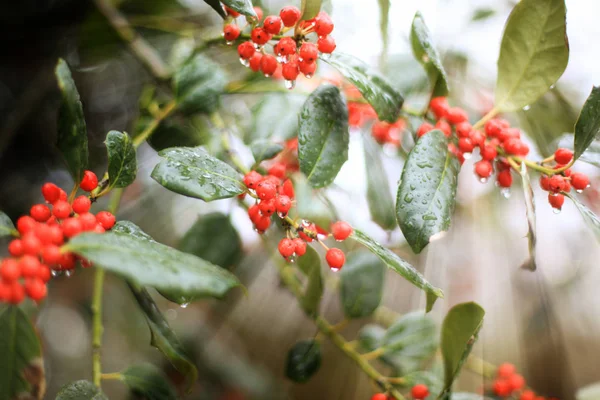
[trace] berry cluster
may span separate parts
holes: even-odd
[[[555,211],[560,211],[565,200],[564,196],[561,192],[569,193],[572,187],[579,193],[590,186],[589,178],[584,173],[572,172],[570,168],[564,168],[573,160],[573,153],[570,149],[560,148],[556,150],[553,157],[555,164],[552,168],[556,170],[561,170],[561,173],[550,176],[544,174],[540,178],[540,185],[542,189],[549,192],[548,197],[548,201]],[[546,164],[552,161],[549,159]]]
[[[415,384],[411,389],[411,395],[413,399],[418,400],[422,400],[426,398],[429,394],[429,389],[426,385],[422,384]],[[390,400],[393,398],[383,393],[377,393],[371,397],[371,400]]]
[[[258,17],[251,25],[250,40],[242,43],[238,46],[238,53],[241,63],[256,72],[260,71],[266,76],[284,77],[288,89],[295,87],[295,81],[300,73],[309,78],[314,76],[317,66],[316,62],[320,52],[325,57],[329,56],[336,48],[335,41],[330,35],[334,28],[333,22],[329,15],[322,11],[314,18],[309,20],[301,20],[301,12],[297,7],[288,6],[281,9],[280,14],[268,16],[263,20],[263,13],[260,8],[254,7]],[[224,26],[223,35],[226,41],[230,44],[242,36],[242,29],[235,21],[230,18],[230,22]],[[272,40],[277,41],[272,47],[272,54],[268,53],[265,47]],[[317,36],[316,44],[309,41],[307,36],[313,33]],[[239,14],[227,8],[230,17],[236,18]],[[282,36],[287,32],[293,29],[293,36]]]
[[[18,304],[27,296],[37,302],[46,297],[47,291],[46,283],[55,275],[63,271],[71,272],[79,260],[82,267],[92,266],[87,260],[78,258],[75,254],[62,251],[60,246],[74,236],[87,231],[102,233],[112,228],[115,223],[115,216],[104,210],[95,215],[90,212],[91,200],[86,196],[82,195],[69,202],[65,191],[51,183],[45,183],[42,187],[42,194],[47,204],[37,204],[31,207],[29,216],[23,216],[18,219],[16,225],[20,237],[11,241],[8,247],[8,251],[11,257],[4,259],[0,265],[0,301]],[[80,186],[83,190],[90,192],[98,186],[98,179],[92,171],[86,171]]]
[[[490,394],[502,398],[510,397],[521,400],[546,400],[546,398],[542,396],[538,396],[531,390],[527,389],[525,380],[523,376],[517,373],[514,365],[509,363],[503,363],[498,368],[496,372],[496,377],[490,387],[485,390]],[[549,398],[549,400],[555,400],[557,399]]]

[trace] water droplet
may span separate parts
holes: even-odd
[[[321,56],[322,59],[326,61],[331,59],[331,53],[322,53]]]
[[[277,62],[281,63],[285,63],[286,61],[286,56],[284,56],[280,54],[279,53],[276,57]]]
[[[469,153],[463,153],[463,158],[466,160],[470,159],[472,157],[472,153],[468,152]]]
[[[240,57],[239,60],[242,65],[246,67],[249,67],[249,60],[245,59]]]
[[[554,83],[553,85],[550,86],[550,89],[554,89],[555,87]]]
[[[268,78],[272,75],[270,74],[264,74],[265,77]]]
[[[511,192],[510,188],[503,188],[500,190],[500,194],[506,199],[510,198],[511,196]]]
[[[333,272],[337,272],[341,269],[339,268],[329,267],[331,268],[329,269]]]
[[[225,41],[226,45],[230,46],[233,45],[234,42],[232,41],[226,41],[226,43]]]
[[[561,211],[561,209],[559,208],[553,208],[553,213],[555,214],[559,214]]]
[[[479,180],[480,183],[486,183],[488,182],[488,178],[486,177],[480,177]]]
[[[411,203],[413,199],[413,195],[409,193],[407,193],[404,198],[404,201],[407,203]]]
[[[73,275],[74,271],[72,270],[66,270],[64,273],[65,277],[69,278]]]
[[[295,263],[296,261],[296,257],[295,252],[293,255],[287,258],[287,261],[291,263]]]
[[[61,275],[62,273],[61,271],[57,270],[52,270],[51,273],[52,277],[57,277]]]
[[[180,304],[180,307],[184,309],[188,307],[189,303],[184,303]]]
[[[284,83],[285,87],[290,90],[295,88],[296,82],[295,80],[285,80]]]
[[[279,218],[285,218],[285,217],[287,214],[288,213],[278,212],[277,211],[277,216],[278,214]]]
[[[256,50],[260,50],[262,47],[263,46],[256,43],[253,43],[254,47]]]
[[[313,74],[307,74],[304,76],[308,79],[311,79],[313,76]]]
[[[529,105],[524,106],[523,109],[522,107],[523,111],[527,111],[530,110],[531,106]]]
[[[318,233],[317,236],[318,239],[322,241],[327,239],[327,235],[320,233]]]
[[[581,189],[576,189],[576,192],[579,193],[583,193],[583,190]]]

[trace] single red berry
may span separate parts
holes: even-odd
[[[276,211],[281,215],[286,215],[289,211],[290,210],[292,205],[291,200],[288,196],[284,195],[280,195],[276,197],[275,202]]]
[[[510,395],[511,394],[511,390],[510,385],[507,380],[503,379],[498,379],[494,382],[493,386],[493,390],[495,394],[501,397],[506,397]]]
[[[53,232],[53,227],[46,224],[39,224],[33,231],[36,237],[40,240],[43,245],[47,244],[52,243],[54,233]]]
[[[98,224],[94,227],[93,232],[101,234],[106,232],[106,230],[100,223],[96,223]]]
[[[262,216],[260,213],[259,204],[255,204],[248,209],[248,215],[250,220],[254,223]]]
[[[266,17],[263,24],[263,28],[267,33],[272,34],[278,34],[280,31],[282,27],[282,21],[280,17],[278,16],[270,16]]]
[[[60,248],[56,245],[45,245],[42,251],[42,258],[44,262],[50,265],[58,264],[60,262],[61,258],[61,253]]]
[[[60,246],[64,243],[64,237],[61,226],[55,225],[54,226],[50,226],[49,233],[50,243]]]
[[[9,296],[7,300],[12,304],[17,304],[21,303],[24,299],[25,295],[25,291],[22,285],[18,282],[12,282],[10,286],[11,286],[11,291]]]
[[[268,200],[274,198],[277,191],[276,185],[271,181],[267,180],[263,180],[257,185],[256,192],[257,196],[262,200]]]
[[[411,392],[412,397],[417,400],[421,400],[426,398],[429,394],[429,391],[427,386],[423,384],[417,384],[412,387]]]
[[[480,147],[485,145],[485,136],[481,131],[477,130],[472,130],[470,136],[471,141],[475,147]]]
[[[459,123],[455,127],[456,133],[459,138],[465,137],[466,138],[470,137],[472,129],[472,125],[468,122],[467,121]]]
[[[509,384],[512,392],[520,390],[524,388],[526,382],[523,376],[519,374],[513,374],[508,380]]]
[[[435,128],[441,130],[444,134],[446,137],[450,137],[452,133],[452,129],[449,123],[444,119],[439,119],[435,125]]]
[[[301,256],[305,254],[307,249],[307,245],[305,241],[300,238],[294,238],[293,241],[295,250],[294,251],[297,256]]]
[[[268,200],[264,200],[259,203],[259,208],[261,212],[262,215],[267,216],[271,216],[276,210],[276,205],[275,198],[272,198]]]
[[[91,171],[87,170],[85,172],[84,170],[84,175],[82,180],[80,184],[81,189],[85,191],[90,192],[95,189],[98,185],[98,179],[95,173]]]
[[[22,241],[19,239],[14,239],[9,243],[8,250],[11,255],[15,257],[19,257],[23,254],[23,250]]]
[[[331,231],[333,236],[336,241],[342,241],[349,237],[353,233],[353,229],[347,222],[341,221],[337,221],[331,225]]]
[[[571,186],[570,181],[565,179],[564,183],[564,187],[563,191],[568,193],[569,192],[571,191]]]
[[[249,66],[252,71],[256,72],[260,71],[261,62],[262,58],[262,53],[258,52],[255,52],[249,60]]]
[[[51,270],[48,266],[44,264],[40,264],[36,276],[44,282],[48,282],[51,278],[52,276]]]
[[[257,20],[260,21],[263,19],[264,13],[262,9],[263,8],[257,7],[259,6],[254,6],[253,9],[255,12],[257,16]]]
[[[470,153],[474,150],[474,145],[470,138],[466,137],[460,137],[458,141],[458,148],[464,153]]]
[[[299,69],[302,74],[307,78],[309,78],[313,77],[317,68],[317,63],[315,62],[310,63],[303,60],[298,63]]]
[[[11,285],[7,282],[2,281],[2,279],[0,279],[0,302],[7,301],[9,299],[11,291]]]
[[[278,249],[281,255],[285,258],[287,258],[293,255],[295,251],[295,245],[292,239],[284,238],[279,242]]]
[[[64,219],[69,217],[72,211],[71,205],[66,201],[60,200],[55,203],[54,204],[53,209],[53,213],[56,218],[60,219]]]
[[[37,257],[30,255],[25,255],[20,259],[19,264],[20,268],[22,277],[27,278],[36,277],[37,273],[40,263]]]
[[[490,145],[492,144],[488,144],[480,148],[480,153],[481,157],[485,160],[490,161],[494,160],[497,156],[497,151],[496,146]]]
[[[572,170],[569,168],[568,168],[561,173],[566,177],[570,177],[572,174]],[[557,164],[555,167],[555,169],[563,168],[564,166],[565,165]]]
[[[431,99],[429,106],[430,110],[433,112],[437,119],[444,118],[450,108],[446,97],[438,96],[440,97],[435,97]]]
[[[249,171],[244,177],[243,181],[246,186],[250,189],[256,189],[257,186],[263,178],[261,174],[256,171]]]
[[[238,46],[238,54],[241,59],[246,60],[250,59],[254,54],[256,50],[254,46],[251,41],[247,41],[242,43]]]
[[[75,267],[76,259],[75,255],[72,253],[63,253],[61,257],[61,259],[59,263],[62,268],[62,269],[67,270],[73,269]]]
[[[278,46],[278,50],[277,54],[280,55],[284,56],[288,56],[296,53],[297,49],[297,47],[296,43],[293,38],[289,37],[285,37],[281,39],[280,40],[277,45]]]
[[[0,277],[6,282],[11,282],[17,280],[21,275],[21,271],[20,267],[18,263],[15,259],[9,258],[2,261],[0,265]]]
[[[295,196],[295,192],[293,184],[291,180],[287,179],[283,182],[282,187],[281,194],[283,194],[287,196],[292,200]]]
[[[27,294],[31,299],[35,301],[39,301],[46,297],[47,293],[47,288],[45,284],[41,279],[34,278],[27,280],[24,287]]]
[[[44,198],[47,202],[52,204],[53,203],[59,199],[60,195],[60,191],[61,189],[59,187],[52,183],[45,183],[42,187],[42,193]]]
[[[509,170],[503,170],[498,173],[497,178],[497,182],[499,186],[505,188],[509,188],[512,184],[513,180],[512,178],[511,171]]]
[[[328,54],[332,53],[335,49],[336,45],[335,41],[333,37],[328,35],[329,36],[320,37],[317,42],[318,50],[322,53]]]
[[[272,35],[267,32],[262,28],[261,27],[257,27],[252,30],[251,35],[251,40],[258,45],[262,45],[261,46],[265,44],[271,39]]]
[[[297,7],[293,6],[287,6],[282,8],[280,12],[280,16],[283,23],[285,27],[291,27],[295,25],[299,20],[301,16],[301,11]]]
[[[110,230],[115,224],[116,220],[115,216],[111,213],[107,211],[101,211],[96,214],[96,218],[98,223],[106,230]]]
[[[551,207],[557,210],[561,210],[565,200],[564,195],[560,194],[555,194],[549,193],[548,196],[548,200]]]
[[[277,69],[278,65],[277,61],[275,57],[269,54],[265,54],[261,57],[260,64],[260,68],[263,74],[268,77],[274,74]]]
[[[496,373],[498,378],[508,378],[514,374],[516,373],[516,368],[513,364],[509,363],[501,363],[503,364],[499,365]]]
[[[83,231],[90,231],[94,229],[94,228],[97,224],[98,223],[95,215],[91,213],[87,212],[88,213],[83,213],[78,216],[78,220],[81,222],[81,226]]]
[[[503,129],[507,128],[510,126],[507,121],[499,119],[493,119],[486,122],[486,123],[484,128],[487,136],[492,137],[497,137]]]
[[[240,35],[241,31],[238,25],[236,24],[227,24],[223,29],[223,37],[224,37],[226,41],[231,42],[237,39]]]
[[[42,204],[37,204],[33,206],[32,206],[30,210],[30,214],[32,218],[39,222],[45,222],[49,219],[51,215],[51,211],[50,210],[46,205]]]
[[[322,37],[329,35],[333,31],[334,27],[333,21],[329,15],[325,12],[321,11],[315,19],[315,24],[314,29],[318,36]]]
[[[476,163],[475,164],[475,172],[480,178],[485,179],[489,178],[491,175],[493,171],[492,165],[489,161],[485,160],[482,160]]]
[[[66,238],[71,238],[77,235],[83,231],[83,229],[81,221],[77,218],[67,218],[62,224],[64,236],[68,237]]]
[[[571,178],[570,176],[571,182],[571,184],[577,191],[581,191],[589,187],[589,179],[585,174],[581,173],[572,173]]]
[[[449,123],[453,125],[459,124],[459,123],[463,122],[468,121],[468,115],[464,109],[457,107],[451,107],[446,114],[446,118]]]
[[[24,254],[37,255],[39,254],[42,248],[42,243],[40,239],[35,235],[31,232],[22,237],[22,242],[23,250]]]
[[[341,269],[345,262],[345,255],[343,251],[337,248],[330,248],[327,252],[325,257],[328,264],[331,270],[336,271]]]
[[[254,223],[255,224],[255,228],[260,232],[265,232],[269,227],[271,223],[271,218],[267,216],[259,216]]]
[[[227,14],[227,15],[231,16],[235,18],[239,16],[240,14],[240,13],[234,10],[227,6],[224,6],[225,10]]]
[[[59,200],[63,201],[67,201],[68,199],[67,192],[62,189],[60,189]]]
[[[389,400],[388,396],[384,393],[375,393],[371,398],[371,400]]]
[[[282,65],[282,75],[286,80],[291,81],[295,81],[300,72],[299,70],[299,66],[297,62],[289,62],[287,63]]]
[[[274,176],[281,179],[285,178],[286,171],[287,169],[285,164],[280,162],[278,162],[271,165],[268,170],[268,174],[272,176]]]
[[[73,202],[72,208],[75,213],[80,214],[86,213],[90,210],[91,206],[91,200],[86,196],[78,196]]]
[[[17,229],[20,234],[23,235],[29,232],[34,229],[37,225],[37,223],[32,217],[28,216],[21,216],[17,221]]]
[[[308,42],[304,42],[301,46],[299,50],[299,55],[301,59],[309,63],[312,63],[316,61],[318,57],[318,49],[316,45],[312,43]]]
[[[567,165],[573,158],[573,153],[571,150],[564,148],[560,148],[555,151],[554,156],[555,161],[559,164]]]
[[[511,138],[520,139],[521,136],[518,128],[504,128],[498,133],[497,138],[500,142],[503,142]]]
[[[550,191],[549,182],[550,178],[546,175],[542,175],[540,178],[540,186],[543,190],[548,191]]]
[[[519,396],[519,400],[535,400],[536,398],[536,396],[534,392],[530,390],[526,390],[522,392],[520,398]]]
[[[556,193],[560,192],[560,191],[564,190],[565,186],[565,178],[560,175],[553,175],[553,176],[549,178],[548,185],[550,191]]]
[[[421,124],[417,130],[416,135],[417,133],[417,137],[421,137],[427,133],[434,129],[433,125],[427,122],[425,122]]]

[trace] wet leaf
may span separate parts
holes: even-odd
[[[128,368],[121,372],[121,379],[133,393],[147,400],[176,400],[178,397],[164,373],[156,367],[150,364],[140,364]]]
[[[536,229],[536,219],[534,194],[529,175],[525,163],[522,163],[521,168],[521,173],[522,183],[526,208],[526,213],[528,225],[528,232],[527,239],[528,237],[529,259],[521,267],[534,271],[536,268],[536,244],[537,240]]]
[[[293,381],[299,383],[305,383],[317,372],[321,365],[321,355],[320,344],[314,340],[307,340],[296,343],[288,353],[286,363],[286,376]]]
[[[173,89],[178,103],[177,108],[180,111],[187,114],[202,113],[210,113],[214,111],[218,108],[220,100],[220,96],[223,92],[227,81],[226,77],[219,65],[202,55],[199,54],[187,60],[174,74],[173,79]]]
[[[255,11],[254,11],[252,2],[249,0],[221,0],[222,3],[240,14],[255,18],[257,17]]]
[[[360,318],[370,316],[380,304],[383,292],[385,272],[386,272],[386,266],[379,257],[365,250],[360,250],[348,254],[346,263],[340,272],[340,295],[345,315],[349,318]]]
[[[110,131],[107,136],[105,142],[108,154],[108,162],[109,188],[123,188],[128,186],[135,180],[137,172],[137,168],[136,151],[128,134],[116,131]]]
[[[257,140],[252,142],[250,147],[256,163],[257,164],[265,160],[271,159],[278,155],[284,148],[283,144],[273,142],[266,140]]]
[[[369,135],[364,135],[364,142],[365,162],[367,181],[367,200],[372,220],[385,230],[393,230],[397,226],[396,222],[394,201],[391,193],[386,171],[381,161],[383,154],[380,148]]]
[[[582,216],[584,220],[588,226],[592,231],[599,242],[600,240],[600,219],[587,207],[571,194],[565,194],[565,196],[571,199]]]
[[[227,15],[222,5],[220,0],[204,0],[207,4],[217,12],[221,17],[225,19]]]
[[[0,237],[9,236],[13,235],[14,236],[18,236],[18,232],[17,232],[13,223],[9,217],[4,213],[0,211]]]
[[[593,87],[591,92],[584,105],[575,126],[574,147],[574,158],[576,159],[580,157],[595,139],[600,139],[600,87]]]
[[[292,95],[270,94],[263,97],[261,101],[252,108],[253,119],[251,128],[247,131],[245,140],[248,144],[261,139],[282,140],[287,140],[297,135],[299,123],[298,116],[307,98],[296,94]]]
[[[56,400],[108,400],[108,398],[104,395],[100,389],[96,387],[93,383],[85,380],[81,380],[70,383],[66,385],[61,388],[57,395]]]
[[[301,0],[301,11],[302,15],[301,20],[309,20],[315,18],[318,14],[321,8],[322,0]]]

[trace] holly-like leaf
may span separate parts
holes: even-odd
[[[443,298],[443,293],[441,289],[435,287],[428,282],[414,267],[394,253],[377,242],[359,230],[355,229],[351,238],[362,244],[374,254],[378,256],[387,266],[399,274],[414,285],[426,292],[427,298],[426,311],[429,312],[432,308],[437,298]]]
[[[376,112],[380,120],[392,123],[396,121],[399,117],[404,100],[403,96],[392,86],[388,80],[365,63],[349,55],[335,52],[327,62],[334,67],[348,80],[355,85],[365,99],[369,102]]]
[[[451,217],[454,210],[457,184],[460,167],[459,161],[448,149],[448,140],[442,131],[434,130],[421,137],[409,154],[403,170],[396,200],[396,215],[398,223],[407,241],[415,253],[420,253],[428,244],[432,236],[447,231],[451,222]]]
[[[305,102],[299,117],[298,153],[301,171],[305,174],[312,187],[321,188],[331,184],[348,157],[349,134],[348,129],[348,113],[346,104],[338,88],[331,85],[323,85],[316,89]]]
[[[125,383],[132,392],[148,400],[176,400],[178,397],[168,380],[162,371],[150,364],[141,364],[129,367],[120,373],[120,380]]]
[[[277,155],[284,149],[283,145],[279,143],[275,143],[268,140],[257,140],[252,142],[250,147],[256,163],[257,164],[265,160],[268,160],[273,158]]]
[[[128,134],[116,131],[110,131],[107,135],[105,142],[108,154],[108,163],[109,187],[114,188],[123,188],[129,186],[135,179],[137,172],[137,167],[136,152],[131,139]]]
[[[396,222],[394,202],[389,185],[386,172],[381,160],[383,156],[381,149],[369,135],[364,135],[364,146],[365,162],[367,181],[367,200],[372,220],[385,230],[393,230],[396,226]]]
[[[116,233],[120,233],[129,235],[135,237],[136,239],[148,241],[153,242],[157,242],[149,235],[140,229],[141,228],[132,222],[124,220],[117,222],[113,227],[111,231]]]
[[[593,232],[596,238],[600,241],[600,219],[587,207],[583,204],[575,197],[569,194],[564,194],[572,200],[576,207],[579,211],[587,225]]]
[[[598,87],[593,87],[591,92],[586,101],[582,109],[575,126],[574,145],[574,158],[576,159],[581,156],[595,139],[600,139],[600,86]]]
[[[222,213],[217,212],[199,216],[197,220],[192,227],[188,230],[179,243],[178,249],[184,252],[192,254],[218,266],[229,269],[240,261],[243,255],[242,243],[239,235],[228,216]]]
[[[584,387],[578,389],[575,396],[576,400],[596,400],[600,399],[600,382],[596,382],[591,384]]]
[[[207,4],[217,12],[221,17],[225,19],[227,15],[222,5],[220,0],[204,0]]]
[[[473,302],[470,302],[457,305],[450,309],[443,322],[441,336],[441,349],[444,365],[444,388],[439,398],[450,394],[452,385],[454,381],[457,377],[477,338],[479,332],[482,326],[485,312],[479,305]]]
[[[60,59],[55,69],[55,73],[62,98],[58,116],[57,141],[57,145],[61,152],[67,164],[68,169],[76,183],[79,183],[83,177],[83,172],[87,169],[88,161],[88,144],[87,131],[80,97],[68,66],[64,60]]]
[[[297,135],[299,123],[298,115],[304,104],[306,98],[295,93],[292,95],[273,94],[264,96],[252,109],[253,120],[251,128],[247,132],[245,139],[246,143],[251,143],[257,140],[264,139],[279,139],[284,140],[289,139]]]
[[[185,62],[175,73],[173,79],[173,87],[178,104],[177,109],[182,112],[187,114],[202,113],[210,113],[214,111],[218,108],[220,100],[220,96],[223,92],[227,81],[226,77],[219,65],[202,55],[198,54]]]
[[[221,0],[222,3],[230,8],[235,11],[243,15],[250,17],[257,18],[257,16],[253,8],[253,3],[249,0]]]
[[[154,168],[151,177],[166,188],[176,193],[206,201],[211,201],[219,199],[230,198],[243,193],[245,189],[240,176],[232,167],[220,160],[210,155],[201,147],[191,148],[169,148],[158,153],[164,159]]]
[[[85,380],[81,380],[70,383],[66,385],[61,388],[57,395],[56,400],[109,400],[102,392],[102,391],[91,382]]]
[[[13,223],[9,217],[4,213],[0,211],[0,237],[9,236],[18,236],[18,232],[17,232]]]
[[[536,244],[537,240],[536,229],[536,219],[534,194],[530,179],[525,163],[522,163],[521,170],[522,185],[524,194],[524,198],[526,206],[526,213],[528,225],[528,232],[527,236],[528,240],[529,258],[521,267],[534,271],[536,268]]]
[[[321,8],[322,0],[301,0],[301,11],[302,15],[301,20],[308,20],[312,19],[317,16]]]
[[[39,340],[35,331],[28,317],[19,307],[13,305],[6,308],[0,315],[0,399],[13,399],[22,398],[43,399],[46,385],[45,381],[44,368]]]
[[[569,47],[566,32],[566,9],[564,0],[522,0],[515,5],[509,17],[504,30],[498,62],[498,75],[495,96],[495,108],[500,112],[515,111],[534,102],[548,90],[558,79],[562,74],[567,66],[569,55]]]
[[[298,257],[298,261],[297,261],[299,269],[307,276],[308,280],[304,295],[300,303],[305,312],[310,316],[316,316],[319,312],[319,307],[324,289],[323,280],[321,272],[321,260],[319,254],[311,246],[307,246],[307,252],[302,256]]]
[[[414,17],[411,28],[410,39],[413,53],[415,58],[423,67],[428,75],[432,91],[432,96],[446,96],[449,90],[448,87],[447,76],[442,64],[440,57],[433,43],[430,32],[420,12],[417,12]]]
[[[188,301],[198,298],[207,297],[213,297],[222,298],[231,288],[241,285],[236,277],[225,270],[195,256],[180,251],[154,241],[120,232],[108,232],[102,235],[91,233],[81,234],[71,240],[64,248],[81,256],[91,261],[98,267],[106,269],[122,276],[140,285],[153,287],[169,295],[170,298],[184,298]]]
[[[187,389],[190,390],[198,375],[197,368],[187,356],[183,346],[154,301],[147,290],[130,283],[129,286],[135,298],[145,315],[151,334],[151,345],[158,349],[171,363],[179,372],[185,376],[187,384]]]
[[[349,318],[359,318],[366,317],[372,314],[379,305],[381,301],[383,291],[386,268],[385,264],[376,255],[364,250],[348,253],[346,264],[340,272],[340,295],[345,315]]]
[[[321,352],[319,342],[312,340],[307,340],[296,343],[288,353],[286,363],[286,376],[293,381],[299,383],[305,383],[317,372],[321,364]]]

